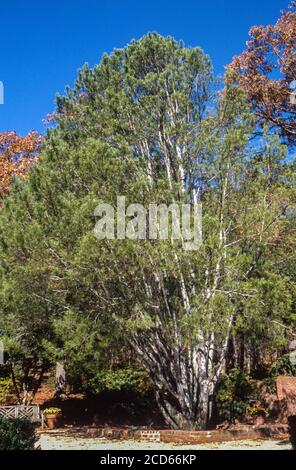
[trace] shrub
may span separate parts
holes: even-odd
[[[148,376],[145,372],[136,370],[132,368],[126,368],[122,369],[102,371],[98,373],[94,379],[90,381],[90,388],[95,395],[104,391],[120,391],[133,390],[138,392],[144,395],[151,390],[151,383]]]
[[[0,404],[4,404],[7,403],[8,399],[12,396],[14,389],[12,381],[10,378],[0,378]]]
[[[28,419],[22,418],[16,418],[18,419],[0,417],[0,450],[33,450],[37,439],[35,432],[35,426]]]
[[[239,369],[232,369],[227,375],[226,373],[222,375],[218,384],[216,398],[216,404],[218,416],[219,419],[231,422],[245,414],[250,403],[250,400],[256,398],[257,390],[256,382]]]
[[[276,377],[280,375],[295,376],[296,376],[296,365],[292,364],[289,354],[286,354],[273,363],[271,368],[270,370],[270,374],[272,377]]]
[[[269,369],[268,376],[264,381],[265,384],[269,393],[276,394],[276,378],[279,376],[296,376],[296,365],[291,363],[291,359],[289,354],[287,354],[282,356],[278,359],[271,365]]]

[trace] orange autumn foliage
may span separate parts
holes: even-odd
[[[30,167],[36,163],[41,146],[44,139],[35,132],[30,132],[27,136],[23,137],[19,136],[16,132],[7,132],[0,134],[0,201],[9,190],[13,176],[17,176],[23,178],[25,178]]]
[[[295,145],[296,139],[296,105],[291,96],[292,91],[291,87],[296,79],[296,1],[292,1],[289,11],[284,12],[275,25],[261,26],[254,26],[250,31],[250,39],[245,50],[241,55],[234,57],[232,63],[229,67],[229,78],[237,78],[240,86],[244,91],[248,100],[261,122],[268,122],[277,129],[289,144]]]

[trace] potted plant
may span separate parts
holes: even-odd
[[[61,415],[61,409],[59,408],[47,408],[43,411],[44,417],[45,415],[47,425],[49,429],[54,429],[58,427]]]

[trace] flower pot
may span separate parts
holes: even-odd
[[[53,429],[58,428],[60,420],[60,413],[57,413],[53,414],[48,414],[46,415],[46,419],[47,425],[49,429]]]

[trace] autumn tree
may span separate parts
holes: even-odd
[[[27,136],[23,137],[19,136],[16,132],[6,132],[1,134],[0,135],[0,200],[2,199],[5,193],[7,193],[10,187],[13,176],[21,177],[22,178],[26,177],[29,168],[36,162],[41,146],[43,139],[35,132],[30,132]]]
[[[12,185],[12,181],[14,177],[25,179],[27,178],[29,169],[37,162],[38,156],[41,150],[41,146],[44,139],[35,132],[31,132],[25,137],[19,136],[15,131],[0,134],[0,207],[3,199],[9,192]],[[23,367],[18,367],[19,370],[26,371],[19,382],[18,378],[23,374],[19,374],[17,370],[12,365],[13,361],[8,364],[14,385],[14,391],[20,400],[26,400],[27,392],[27,388],[36,391],[39,383],[43,375],[43,368],[38,380],[35,380],[34,372],[32,376],[32,366],[34,363],[34,353],[31,348],[30,352],[22,350],[17,338],[16,341],[18,351],[17,356],[22,357]],[[5,333],[3,328],[1,328],[2,340],[4,337]],[[40,368],[37,365],[37,370]]]
[[[295,144],[296,134],[296,104],[292,94],[295,85],[296,73],[296,2],[292,2],[290,10],[284,12],[275,25],[261,26],[254,26],[250,31],[250,39],[247,43],[247,48],[243,53],[235,57],[229,68],[229,80],[236,80],[245,92],[248,100],[258,116],[260,124],[270,123],[290,145]]]

